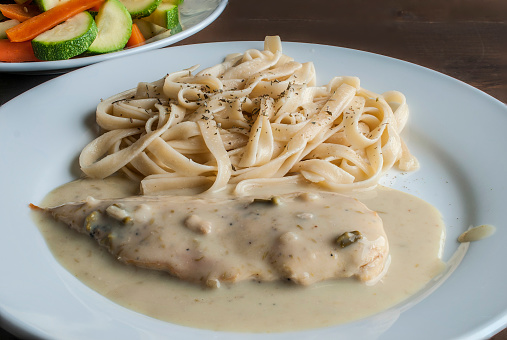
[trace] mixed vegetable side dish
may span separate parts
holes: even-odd
[[[184,0],[14,0],[14,3],[0,4],[0,62],[27,62],[43,60],[63,60],[78,56],[86,56],[107,53],[141,45],[154,36],[167,31],[174,33],[182,30],[179,18],[179,6]]]

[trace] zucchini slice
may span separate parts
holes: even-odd
[[[35,0],[36,5],[37,4],[41,11],[46,11],[60,4],[69,1],[67,0]]]
[[[166,3],[162,2],[152,14],[144,19],[157,25],[163,27],[167,29],[172,29],[176,27],[180,24],[179,15],[179,7],[176,5],[170,3]]]
[[[8,38],[6,32],[6,30],[10,28],[15,26],[20,23],[18,20],[14,19],[8,19],[8,20],[0,22],[0,39],[6,39]]]
[[[147,21],[143,19],[134,19],[133,22],[136,23],[141,32],[145,39],[149,39],[157,35],[167,31],[167,29]]]
[[[35,55],[38,59],[45,60],[63,60],[68,59],[85,52],[97,36],[97,27],[93,18],[89,13],[85,11],[72,17],[48,31],[42,33],[32,40],[32,47]]]
[[[159,5],[162,0],[120,0],[124,5],[127,9],[131,15],[132,19],[146,17],[153,13]]]
[[[95,19],[98,29],[97,37],[89,47],[88,52],[95,54],[106,53],[121,50],[126,44],[131,35],[132,27],[132,19],[126,7],[118,0],[106,0],[101,6]]]

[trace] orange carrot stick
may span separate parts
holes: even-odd
[[[138,46],[144,44],[145,40],[145,39],[136,23],[132,23],[132,32],[130,37],[126,45],[128,47],[133,47]]]
[[[27,20],[41,13],[37,6],[33,5],[15,4],[0,4],[0,12],[6,17],[10,19],[14,19],[22,22]]]
[[[0,61],[5,62],[21,62],[40,61],[35,56],[30,41],[24,42],[11,42],[6,39],[0,39]]]
[[[38,206],[31,203],[29,203],[29,208],[33,210],[44,210],[44,209]]]
[[[15,42],[21,42],[30,40],[61,23],[69,18],[94,6],[104,1],[105,0],[70,0],[63,3],[25,21],[7,30],[6,33],[10,41]]]

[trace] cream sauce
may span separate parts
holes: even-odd
[[[458,237],[458,241],[461,243],[468,242],[473,242],[481,240],[490,236],[494,234],[496,229],[494,226],[485,224],[486,225],[483,225],[472,227],[463,233]]]
[[[79,234],[44,214],[33,214],[50,248],[57,260],[80,280],[90,287],[118,304],[155,318],[186,326],[216,330],[248,332],[263,332],[290,331],[329,326],[354,320],[374,314],[400,302],[417,292],[445,267],[440,259],[444,228],[440,213],[429,204],[411,195],[383,187],[354,195],[382,218],[390,246],[391,264],[385,276],[375,285],[369,286],[355,279],[330,280],[307,286],[300,286],[284,282],[264,282],[250,281],[222,286],[218,289],[209,289],[173,278],[166,273],[129,266],[119,262],[92,239]],[[117,177],[102,181],[76,181],[63,186],[50,193],[43,202],[42,206],[54,206],[65,202],[82,200],[91,195],[97,198],[125,197],[136,193],[138,186]],[[279,192],[310,190],[306,188],[280,188]]]

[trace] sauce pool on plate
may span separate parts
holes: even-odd
[[[327,280],[305,286],[281,280],[270,282],[251,280],[230,284],[222,284],[220,288],[215,289],[177,279],[164,272],[140,268],[119,262],[104,248],[99,246],[93,239],[79,234],[45,214],[35,213],[34,218],[55,258],[80,281],[117,304],[151,317],[173,323],[192,327],[222,331],[255,332],[271,332],[292,331],[336,325],[370,316],[403,301],[420,290],[446,267],[440,258],[445,231],[442,219],[438,211],[429,204],[409,194],[382,187],[352,195],[380,216],[389,241],[390,264],[385,275],[376,284],[366,284],[355,278]],[[112,177],[105,180],[79,180],[55,189],[44,200],[41,206],[55,206],[66,202],[83,200],[90,196],[97,198],[119,198],[135,195],[138,189],[137,184],[119,177]],[[277,194],[295,191],[313,190],[308,186],[277,188]]]

